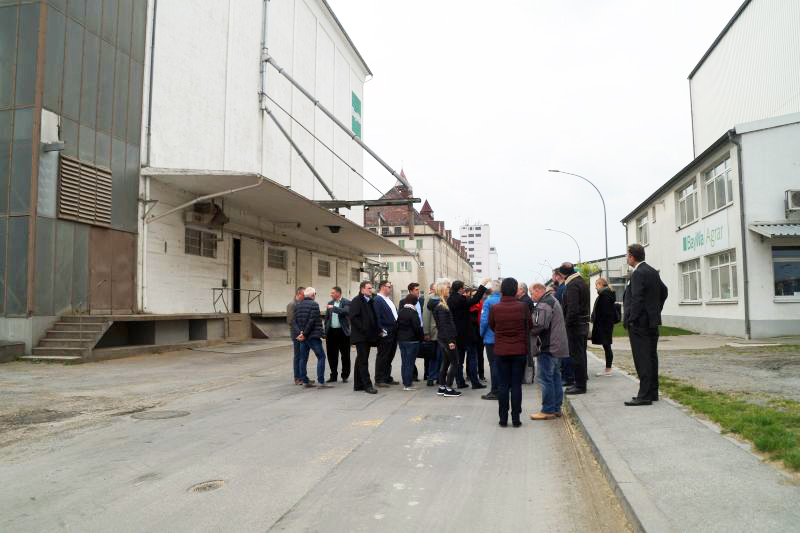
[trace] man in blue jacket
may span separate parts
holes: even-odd
[[[492,290],[490,294],[484,301],[480,321],[480,332],[489,362],[490,368],[491,389],[489,393],[481,396],[482,399],[489,400],[497,400],[497,370],[496,361],[494,353],[495,337],[494,331],[489,326],[489,316],[491,307],[500,302],[500,283],[495,281],[492,286]]]
[[[313,383],[307,376],[307,363],[310,351],[314,352],[317,358],[317,376],[320,387],[331,387],[325,384],[324,376],[325,368],[325,354],[321,340],[324,334],[320,309],[315,299],[317,291],[312,287],[307,287],[304,292],[304,300],[295,305],[294,320],[294,327],[299,333],[296,339],[301,342],[300,349],[300,378],[306,387],[314,387]]]
[[[397,347],[396,332],[396,324],[398,313],[397,309],[392,299],[393,284],[387,280],[380,281],[378,292],[375,299],[375,309],[379,330],[378,351],[375,366],[375,379],[377,387],[385,387],[396,383],[391,376],[391,367]]]

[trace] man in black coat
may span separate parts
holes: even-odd
[[[351,330],[348,317],[350,301],[342,296],[342,289],[336,285],[331,292],[331,301],[328,302],[324,325],[325,329],[327,353],[330,370],[329,382],[336,382],[338,378],[338,360],[341,355],[342,362],[342,382],[346,383],[349,377],[351,364],[350,359],[350,336]]]
[[[562,305],[563,309],[570,354],[573,363],[575,384],[565,389],[565,394],[585,394],[588,378],[587,371],[587,357],[586,353],[589,329],[590,309],[590,298],[588,285],[579,272],[575,270],[574,265],[570,263],[563,263],[559,269],[560,273],[566,277],[564,284],[565,286]]]
[[[372,294],[373,286],[370,281],[362,281],[360,285],[360,293],[350,302],[349,315],[351,329],[350,338],[351,343],[355,345],[357,354],[354,366],[354,391],[362,391],[372,394],[377,392],[370,379],[368,362],[370,348],[377,345],[379,328],[374,307],[374,299]]]
[[[457,331],[457,351],[459,358],[459,370],[456,376],[459,388],[466,388],[463,372],[463,365],[466,352],[467,360],[467,375],[471,382],[473,389],[482,389],[487,387],[480,382],[477,371],[477,334],[470,325],[470,308],[480,302],[491,280],[486,279],[469,299],[464,296],[465,289],[462,281],[454,281],[451,287],[451,292],[447,301],[447,305],[452,315]]]
[[[628,331],[634,362],[640,381],[639,393],[624,405],[631,406],[649,405],[658,400],[658,369],[657,346],[659,334],[658,327],[661,323],[661,312],[668,293],[667,287],[663,284],[657,271],[645,262],[645,250],[640,244],[633,244],[628,247],[627,262],[633,269],[630,279],[625,289],[623,300],[624,313],[623,324]]]

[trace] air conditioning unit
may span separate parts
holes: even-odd
[[[786,207],[788,212],[800,212],[800,190],[786,190]]]
[[[189,210],[184,213],[184,220],[186,225],[201,226],[211,228],[220,228],[229,221],[229,218],[225,215],[220,206],[213,203],[197,203]]]

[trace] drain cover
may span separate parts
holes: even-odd
[[[148,420],[152,420],[176,418],[186,416],[191,413],[187,411],[144,411],[146,412],[141,412],[130,415],[135,419]]]
[[[211,480],[199,483],[192,486],[187,489],[188,492],[206,492],[215,490],[221,488],[224,484],[224,480]]]

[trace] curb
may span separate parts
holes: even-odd
[[[626,516],[637,533],[675,531],[674,527],[650,497],[645,488],[631,470],[628,464],[608,441],[596,420],[587,410],[581,409],[578,398],[574,400],[565,395],[564,405],[568,407],[569,415],[588,442],[592,451],[613,491],[618,498]]]

